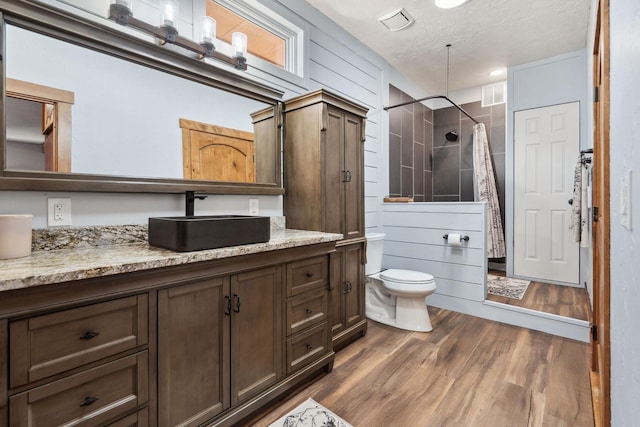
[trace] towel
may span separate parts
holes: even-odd
[[[575,168],[574,175],[574,184],[571,221],[568,229],[573,230],[574,242],[581,242],[582,217],[581,213],[582,209],[582,164],[581,159],[579,159]]]
[[[574,241],[579,242],[581,247],[589,247],[588,205],[587,195],[588,179],[588,174],[580,158],[576,166],[574,174],[574,184],[572,210],[571,219],[569,229],[573,231]]]
[[[587,192],[588,186],[588,171],[586,165],[581,168],[581,195],[580,214],[581,218],[580,237],[580,247],[589,247],[589,223],[588,200]]]

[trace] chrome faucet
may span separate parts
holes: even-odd
[[[199,195],[195,195],[195,191],[186,191],[185,196],[185,216],[194,216],[194,205],[195,199],[203,200],[208,197],[207,196]]]

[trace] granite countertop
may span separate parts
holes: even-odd
[[[37,250],[27,257],[5,260],[0,260],[0,291],[7,291],[56,283],[118,274],[137,271],[218,259],[340,240],[341,234],[286,229],[272,232],[270,241],[263,243],[192,252],[175,252],[151,246],[146,243],[116,244],[102,246],[76,247],[51,250]]]

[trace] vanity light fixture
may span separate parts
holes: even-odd
[[[468,1],[469,0],[435,0],[435,5],[440,8],[447,9],[454,8],[460,6]]]
[[[238,48],[233,41],[234,53],[232,57],[215,50],[214,42],[216,31],[216,21],[209,17],[204,17],[201,26],[200,42],[198,43],[180,35],[177,28],[178,10],[178,3],[174,0],[165,0],[162,5],[160,26],[155,26],[134,17],[131,8],[131,0],[117,0],[109,6],[109,18],[119,24],[131,27],[143,32],[150,34],[159,40],[161,44],[171,43],[198,54],[198,59],[213,58],[228,64],[239,70],[246,70],[247,36],[242,33],[234,33],[234,39],[238,38]]]

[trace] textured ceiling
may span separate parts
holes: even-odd
[[[310,4],[384,58],[406,76],[426,90],[428,94],[444,94],[446,89],[447,44],[451,44],[450,55],[449,91],[476,86],[506,79],[506,75],[495,77],[489,76],[490,71],[500,67],[510,67],[584,48],[586,43],[590,4],[591,0],[471,0],[462,6],[452,9],[438,9],[431,0],[305,0]],[[376,19],[403,6],[415,20],[415,24],[401,31],[391,32]]]

